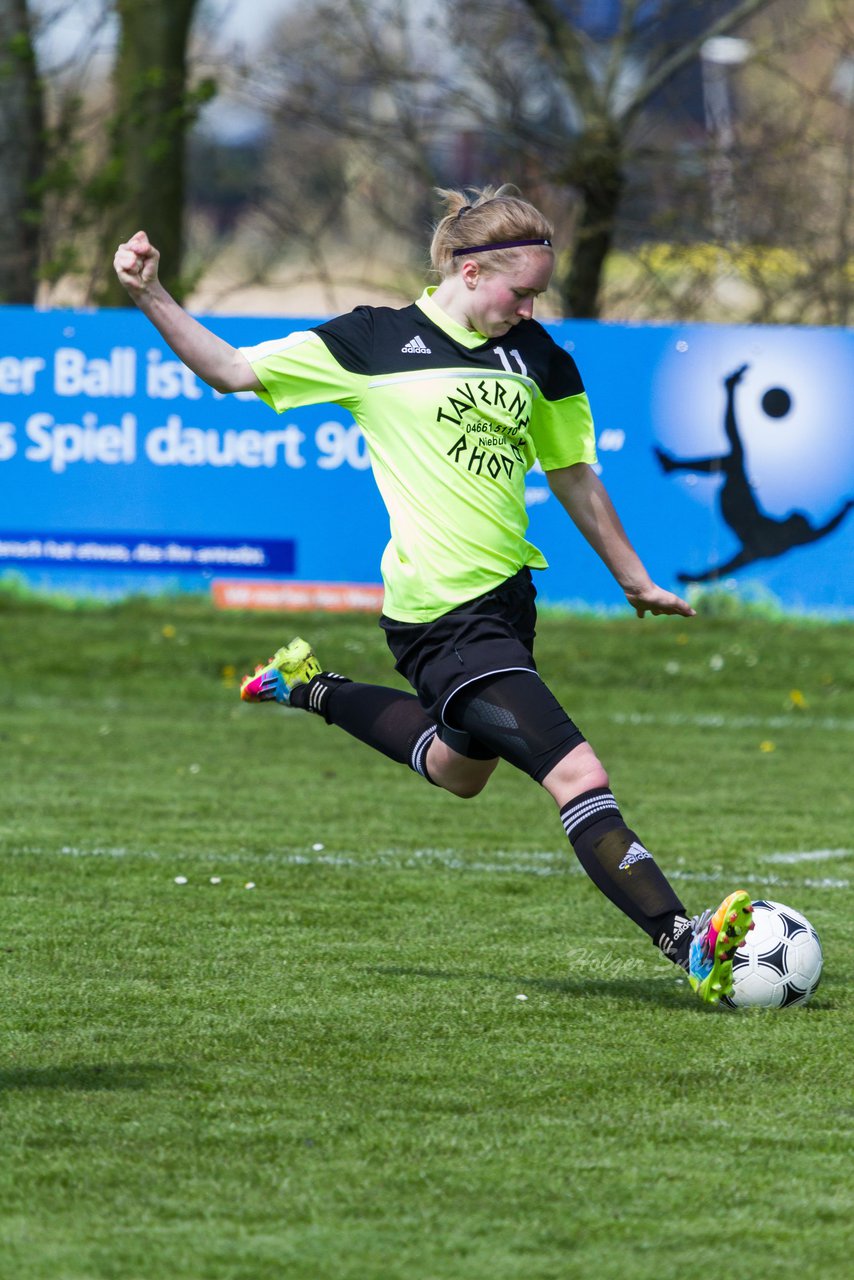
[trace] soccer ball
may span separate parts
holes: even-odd
[[[802,914],[793,908],[772,901],[760,900],[754,902],[753,927],[747,935],[745,943],[737,949],[733,958],[733,992],[721,1002],[732,1008],[760,1007],[765,1008],[782,1008],[805,1004],[811,998],[819,983],[823,961],[822,947],[816,930]]]

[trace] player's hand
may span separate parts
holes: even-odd
[[[655,616],[662,615],[675,615],[687,617],[695,616],[696,611],[682,598],[651,583],[649,587],[637,592],[627,591],[626,596],[629,603],[635,610],[638,617],[643,618],[647,612]]]
[[[138,298],[157,282],[160,253],[150,242],[144,231],[138,231],[134,236],[119,246],[114,257],[114,267],[119,280],[132,297]]]

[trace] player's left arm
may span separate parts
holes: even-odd
[[[675,594],[660,587],[653,581],[631,543],[603,483],[587,463],[578,464],[546,471],[549,486],[579,530],[607,567],[624,592],[629,603],[641,618],[648,612],[654,615],[673,614],[689,617],[696,613],[687,602]]]

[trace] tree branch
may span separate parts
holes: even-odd
[[[646,77],[634,95],[627,101],[621,115],[624,120],[631,119],[646,103],[650,98],[681,70],[699,55],[701,47],[708,39],[731,31],[748,18],[777,2],[777,0],[741,0],[740,4],[723,17],[713,22],[667,57]]]

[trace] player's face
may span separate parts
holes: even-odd
[[[549,286],[554,264],[554,256],[550,249],[537,247],[520,255],[515,266],[505,271],[478,272],[477,279],[467,298],[469,323],[473,329],[491,338],[506,335],[519,321],[532,319],[535,300]]]

